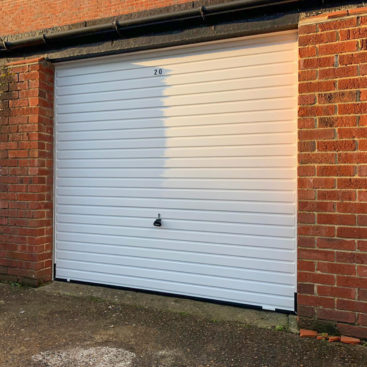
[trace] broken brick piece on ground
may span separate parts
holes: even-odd
[[[315,338],[318,340],[325,340],[326,338],[319,335]]]
[[[318,334],[317,331],[305,329],[300,329],[300,337],[305,338],[316,338]]]
[[[328,339],[329,342],[336,342],[340,341],[340,337],[338,336],[330,336]]]
[[[343,336],[342,335],[340,340],[342,343],[351,344],[360,344],[360,339],[351,337]]]

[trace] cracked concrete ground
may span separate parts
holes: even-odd
[[[297,335],[273,329],[275,324],[286,320],[277,314],[261,313],[251,321],[240,309],[225,306],[211,305],[207,303],[114,290],[107,291],[103,288],[55,283],[47,288],[34,289],[11,286],[0,286],[0,367],[185,367],[266,367],[297,366],[301,367],[334,366],[367,366],[367,348],[363,346],[353,346],[301,339]],[[256,318],[265,320],[264,328],[251,325]]]

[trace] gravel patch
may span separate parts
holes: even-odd
[[[32,359],[34,362],[38,363],[40,367],[131,367],[136,355],[123,349],[106,347],[95,347],[86,349],[78,348],[70,349],[62,351],[47,351],[33,356]]]

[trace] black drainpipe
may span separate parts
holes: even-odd
[[[51,45],[58,42],[66,43],[75,41],[84,38],[108,36],[123,37],[126,32],[131,32],[157,26],[163,26],[174,23],[183,23],[188,24],[191,22],[198,22],[205,23],[207,19],[213,16],[227,16],[239,11],[250,10],[304,2],[304,0],[242,0],[232,2],[193,9],[169,14],[165,14],[120,22],[117,20],[107,23],[93,26],[89,26],[73,30],[48,34],[44,33],[39,36],[12,41],[6,41],[0,38],[0,56],[8,54],[14,50]]]

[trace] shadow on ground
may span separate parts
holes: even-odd
[[[0,367],[7,367],[145,367],[250,367],[262,366],[273,367],[363,366],[367,364],[367,348],[363,346],[352,346],[302,339],[293,334],[248,326],[239,322],[210,320],[180,312],[160,311],[130,304],[119,304],[96,297],[80,297],[51,294],[30,289],[7,286],[0,286]]]

